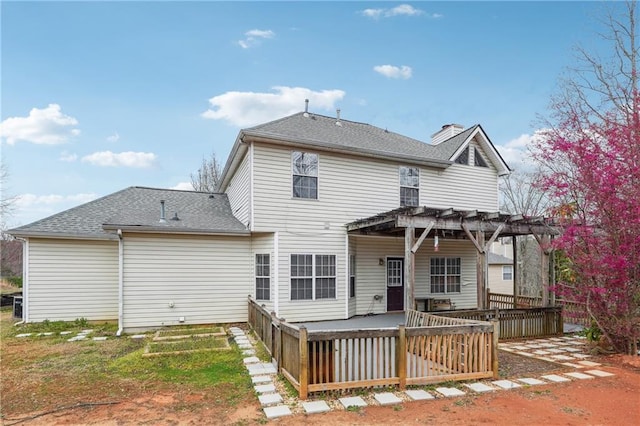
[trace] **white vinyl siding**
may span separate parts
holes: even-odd
[[[488,290],[493,293],[509,294],[513,294],[513,279],[508,280],[504,280],[503,273],[503,265],[497,264],[490,264],[488,267]]]
[[[180,317],[184,318],[184,324],[196,324],[242,322],[247,321],[247,296],[254,291],[254,275],[251,267],[253,263],[250,237],[236,236],[160,236],[136,234],[124,234],[124,281],[124,328],[131,329],[181,324]]]
[[[356,298],[357,302],[357,310],[356,315],[364,315],[370,313],[384,313],[386,309],[386,259],[390,257],[404,258],[404,237],[389,237],[353,236],[349,238],[355,242],[357,253],[356,261],[358,274]],[[459,257],[461,261],[461,293],[453,293],[446,296],[451,299],[457,309],[471,309],[477,307],[476,278],[476,249],[469,240],[452,240],[440,238],[439,250],[436,254],[433,249],[433,239],[427,238],[415,254],[416,265],[415,274],[416,285],[414,297],[427,297],[440,298],[443,294],[431,294],[430,289],[430,257]],[[375,300],[374,295],[382,295],[383,299],[379,301]],[[383,265],[380,265],[379,259],[383,259]]]
[[[271,232],[278,230],[327,233],[327,226],[332,230],[339,228],[352,221],[395,209],[399,204],[398,163],[325,152],[318,153],[321,166],[321,194],[317,200],[293,199],[291,195],[291,150],[266,144],[254,144],[254,230]],[[491,211],[498,211],[497,171],[492,167],[472,167],[454,164],[443,170],[420,167],[419,186],[419,204],[433,207]]]
[[[279,316],[285,318],[291,322],[345,318],[345,298],[348,294],[348,289],[345,280],[348,261],[343,253],[345,253],[344,242],[345,242],[344,229],[337,232],[329,232],[324,235],[320,233],[287,232],[279,231]],[[336,290],[335,298],[310,300],[291,300],[291,270],[290,266],[291,256],[298,254],[328,255],[335,256]]]
[[[255,259],[255,254],[268,254],[270,262],[269,274],[270,282],[270,289],[269,300],[260,300],[260,305],[264,306],[269,312],[273,311],[274,305],[275,288],[277,284],[275,280],[274,259],[274,235],[271,233],[253,233],[251,239],[251,256]],[[254,299],[257,299],[254,287],[251,294]]]
[[[246,226],[248,226],[250,219],[250,157],[247,152],[236,172],[230,181],[225,191],[228,197],[232,212],[236,218]]]
[[[29,238],[29,298],[28,305],[30,322],[39,322],[46,320],[56,320],[71,321],[81,317],[90,320],[112,320],[118,318],[118,241],[54,240]]]

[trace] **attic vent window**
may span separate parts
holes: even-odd
[[[456,165],[457,164],[468,165],[469,161],[469,147],[467,147],[455,160]]]
[[[487,163],[481,155],[479,151],[479,150],[474,148],[474,164],[475,166],[484,167],[488,167]]]

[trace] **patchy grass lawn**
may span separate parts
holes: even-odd
[[[191,396],[198,393],[197,404],[209,404],[217,410],[232,412],[239,406],[255,404],[251,381],[243,365],[241,354],[234,344],[230,350],[201,352],[162,357],[144,358],[145,346],[151,342],[151,332],[148,339],[136,340],[125,337],[115,337],[117,325],[110,323],[101,324],[89,323],[81,319],[74,322],[51,322],[13,326],[10,309],[0,311],[0,349],[2,358],[0,390],[1,400],[0,423],[11,418],[15,419],[30,413],[50,410],[79,403],[118,402],[170,391],[177,409],[188,401],[193,404]],[[83,329],[95,330],[91,336],[108,336],[106,341],[89,340],[70,342],[66,341]],[[73,331],[70,335],[59,336],[59,331]],[[15,337],[23,333],[34,333],[29,337]],[[203,339],[188,339],[202,344]],[[47,336],[37,334],[51,332],[55,334]]]

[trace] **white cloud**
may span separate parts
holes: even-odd
[[[94,193],[83,193],[67,195],[52,194],[44,195],[39,195],[28,193],[17,196],[15,203],[16,210],[15,218],[20,217],[20,222],[13,222],[10,227],[23,225],[85,203],[97,199],[98,195]]]
[[[78,125],[78,119],[61,113],[61,107],[57,104],[49,104],[46,108],[42,109],[35,108],[31,109],[28,117],[9,117],[0,124],[0,136],[5,139],[10,146],[21,140],[27,142],[38,144],[52,145],[65,143],[72,137],[80,134],[80,130],[73,127]]]
[[[28,193],[19,195],[16,199],[16,208],[28,208],[36,206],[54,206],[63,203],[71,203],[77,205],[91,201],[97,198],[96,193],[83,193],[68,195],[51,194],[47,195],[37,195]]]
[[[132,151],[118,153],[114,153],[110,151],[101,151],[83,157],[81,161],[99,166],[112,167],[150,168],[155,162],[157,157],[154,153],[138,152],[130,152]]]
[[[276,86],[272,88],[275,93],[263,93],[230,91],[214,97],[208,100],[213,107],[201,114],[205,118],[226,121],[233,125],[245,127],[269,121],[298,112],[303,110],[305,98],[310,100],[310,108],[330,111],[335,109],[335,103],[343,99],[345,95],[344,91],[336,89],[332,90],[314,91],[308,88],[296,87]]]
[[[245,38],[237,42],[244,49],[246,49],[257,46],[265,39],[271,39],[275,37],[275,33],[271,30],[265,30],[253,29],[245,32]]]
[[[408,4],[402,4],[393,8],[387,9],[382,8],[372,9],[366,9],[361,12],[363,16],[374,19],[386,18],[398,16],[416,16],[421,15],[425,13],[423,10],[415,8]],[[431,17],[438,18],[443,15],[437,14],[432,14]]]
[[[65,162],[74,162],[76,161],[78,157],[77,154],[73,153],[70,153],[66,151],[63,151],[60,156],[59,160]]]
[[[511,168],[518,170],[528,169],[533,167],[533,160],[530,154],[529,148],[543,135],[546,129],[540,129],[531,134],[522,134],[502,145],[496,145],[496,147],[502,157]]]
[[[109,142],[115,143],[116,142],[120,139],[118,132],[115,132],[114,134],[107,137],[106,140]]]
[[[386,64],[388,65],[382,65],[374,66],[373,70],[386,77],[397,79],[408,79],[412,77],[412,68],[408,66],[403,65],[400,67]]]
[[[194,189],[191,182],[180,182],[173,186],[168,189],[177,190],[182,190],[193,191]]]

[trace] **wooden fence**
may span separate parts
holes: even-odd
[[[278,365],[279,370],[297,390],[301,399],[306,399],[309,392],[393,385],[403,388],[407,385],[419,385],[446,381],[498,377],[497,351],[498,321],[488,322],[445,317],[412,311],[408,311],[407,324],[392,328],[319,331],[309,331],[304,327],[297,327],[276,318],[249,298],[249,322],[260,338],[271,338],[271,343],[264,342]],[[267,328],[267,314],[270,318]]]
[[[590,326],[591,320],[585,305],[581,303],[556,298],[555,305],[563,307],[563,318],[564,322],[586,326]],[[488,293],[488,298],[487,305],[491,308],[506,309],[510,309],[514,308],[514,296],[509,294],[492,293]],[[538,297],[524,296],[517,296],[516,301],[517,308],[542,307],[542,298]]]
[[[439,312],[438,315],[450,317],[460,318],[483,321],[499,320],[500,326],[499,339],[533,338],[559,335],[563,334],[563,324],[562,307],[536,307],[532,308],[510,309],[466,310]]]

